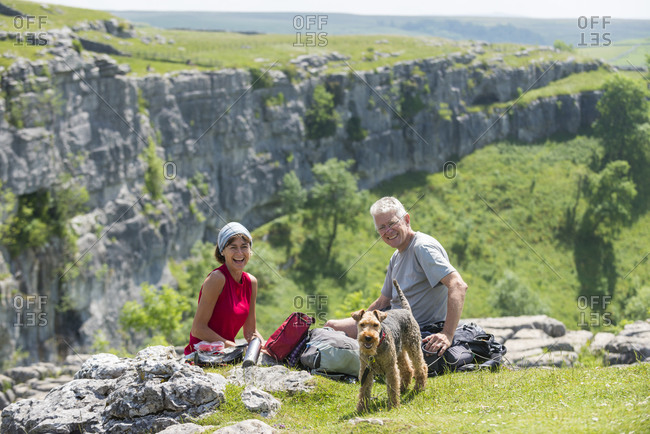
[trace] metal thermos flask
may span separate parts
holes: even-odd
[[[259,355],[261,347],[261,343],[260,339],[256,337],[249,342],[244,360],[243,361],[243,369],[253,365],[256,365]]]

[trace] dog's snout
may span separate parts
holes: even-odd
[[[370,336],[365,336],[365,340],[366,342],[370,342],[372,339],[372,337]]]

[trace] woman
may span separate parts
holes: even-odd
[[[213,270],[204,281],[199,294],[198,307],[192,326],[189,344],[184,351],[186,355],[195,351],[194,345],[202,341],[212,342],[221,341],[228,347],[235,346],[234,338],[242,327],[245,339],[249,342],[256,336],[264,343],[263,339],[256,328],[255,306],[257,290],[257,279],[253,276],[243,271],[251,255],[252,238],[248,230],[239,223],[233,222],[224,226],[219,233],[215,253],[215,257],[222,266]]]

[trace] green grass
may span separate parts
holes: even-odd
[[[273,394],[283,403],[276,417],[265,419],[246,410],[238,397],[244,388],[231,385],[227,386],[225,403],[214,415],[200,419],[200,424],[221,427],[254,417],[285,432],[312,432],[327,433],[350,432],[391,432],[398,431],[419,432],[536,432],[647,432],[650,428],[650,364],[641,364],[625,368],[579,368],[548,370],[532,369],[517,371],[482,372],[450,374],[428,379],[426,390],[420,394],[409,392],[402,396],[402,405],[400,409],[386,410],[387,395],[385,385],[379,381],[374,384],[373,395],[378,400],[368,413],[358,415],[355,410],[359,384],[346,384],[314,376],[315,388],[313,392],[296,394],[278,393]],[[385,421],[383,426],[360,424],[354,427],[347,422],[357,416],[365,418],[377,418]],[[229,369],[221,368],[215,372],[225,373]]]
[[[594,71],[583,72],[570,75],[564,78],[554,81],[543,87],[532,89],[524,93],[520,98],[505,102],[501,102],[488,105],[480,105],[470,106],[466,109],[470,112],[485,111],[490,112],[494,109],[504,109],[512,106],[515,102],[519,106],[526,106],[535,100],[561,95],[565,95],[576,94],[589,91],[593,91],[601,89],[604,83],[615,74],[620,74],[637,81],[643,81],[643,77],[638,72],[632,71],[611,71],[605,68],[600,68]]]
[[[28,15],[36,17],[35,22],[29,23],[25,22],[21,25],[20,19],[14,26],[14,18],[0,14],[0,29],[8,31],[19,32],[39,32],[39,22],[43,30],[58,29],[64,26],[72,26],[83,21],[106,20],[117,18],[109,12],[90,9],[63,6],[54,4],[24,1],[20,0],[2,0],[3,4]],[[125,20],[119,19],[117,20],[122,22]],[[38,17],[42,17],[39,21]]]
[[[577,49],[577,53],[595,58],[600,58],[614,65],[628,67],[632,66],[638,68],[646,66],[646,56],[650,54],[650,37],[643,39],[632,39],[620,41],[613,39],[612,44],[608,46],[602,46],[582,48]]]

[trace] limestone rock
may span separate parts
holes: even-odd
[[[30,398],[9,405],[2,411],[2,432],[12,433],[90,432],[127,432],[158,431],[179,423],[180,419],[205,415],[224,402],[226,381],[221,375],[204,373],[200,368],[169,359],[174,347],[151,347],[139,353],[134,359],[121,359],[102,354],[87,360],[77,378],[53,389],[41,400]]]
[[[112,354],[105,353],[101,353],[91,357],[83,363],[80,370],[74,376],[75,379],[110,379],[117,378],[124,374],[129,367],[129,364],[124,360]]]
[[[251,433],[268,434],[275,433],[278,431],[265,423],[259,420],[255,419],[250,419],[248,420],[242,421],[236,424],[219,429],[214,433],[223,434],[247,434]]]
[[[182,424],[178,424],[170,426],[159,432],[159,434],[190,434],[201,433],[213,426],[202,426],[192,423],[184,423]]]
[[[594,353],[605,350],[606,345],[610,342],[615,338],[615,334],[608,332],[598,332],[594,337],[591,343],[590,348],[590,352]]]
[[[241,397],[244,404],[249,411],[260,413],[263,417],[274,417],[281,406],[281,403],[274,397],[270,394],[259,389],[253,386],[248,386],[242,393]]]
[[[311,383],[312,375],[305,371],[293,371],[282,365],[267,367],[258,367],[254,366],[244,369],[241,367],[236,367],[229,371],[227,381],[241,386],[252,385],[267,392],[276,392],[280,391],[295,392],[310,392],[314,387]]]
[[[0,391],[0,410],[1,410],[8,406],[11,402],[4,393]]]
[[[544,315],[538,315],[536,316],[528,316],[506,317],[494,318],[472,319],[464,319],[463,322],[473,322],[485,329],[512,329],[515,333],[521,329],[539,329],[551,337],[558,337],[563,336],[566,332],[566,327],[559,321]]]
[[[622,331],[605,345],[605,350],[610,353],[606,355],[606,362],[610,364],[630,364],[638,361],[642,361],[650,356],[650,323],[647,321],[637,321],[634,323],[626,325]]]
[[[556,348],[566,348],[567,346],[571,346],[573,352],[579,353],[582,347],[586,345],[594,336],[592,332],[585,330],[577,330],[579,331],[568,330],[565,335],[556,339]]]
[[[11,378],[17,384],[26,382],[31,379],[37,379],[41,378],[41,373],[34,367],[15,367],[5,372],[5,375]]]
[[[355,418],[348,420],[348,424],[352,425],[365,424],[384,426],[384,422],[382,419],[374,418],[365,418],[355,417]]]

